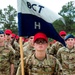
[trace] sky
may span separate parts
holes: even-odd
[[[75,1],[75,0],[34,0],[45,6],[51,10],[57,13],[62,9],[62,6],[71,1]],[[8,8],[6,7],[10,5],[13,6],[17,11],[17,0],[0,0],[0,9]]]

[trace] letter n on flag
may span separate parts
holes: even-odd
[[[55,13],[48,9],[44,6],[40,4],[39,3],[34,1],[35,0],[17,0],[18,8],[18,24],[19,32],[19,36],[31,36],[37,33],[38,32],[42,32],[46,34],[48,36],[46,37],[52,38],[60,42],[64,45],[65,45],[65,42],[64,41],[59,35],[53,26],[52,23],[56,20],[63,17],[61,17],[61,16]]]

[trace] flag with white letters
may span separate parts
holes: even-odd
[[[34,1],[35,0],[17,0],[18,8],[18,24],[19,32],[19,36],[31,36],[37,33],[38,32],[42,32],[46,34],[48,36],[46,37],[52,38],[60,42],[65,45],[65,42],[64,41],[59,35],[53,26],[52,23],[56,20],[63,17],[61,17],[61,16],[53,12],[44,6],[40,4],[39,3]]]

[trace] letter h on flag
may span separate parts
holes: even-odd
[[[64,45],[65,45],[65,43],[63,39],[62,39],[54,28],[52,24],[54,21],[60,18],[62,18],[60,15],[56,14],[42,5],[38,3],[33,0],[17,0],[18,4],[18,24],[19,32],[19,36],[31,36],[37,33],[38,32],[42,32],[46,34],[48,36],[46,37],[52,38],[60,42]]]

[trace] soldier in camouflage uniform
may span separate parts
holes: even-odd
[[[59,43],[61,42],[56,41],[51,47],[49,51],[49,54],[51,54],[56,57],[57,52],[59,49],[59,48],[63,47],[63,44]],[[66,32],[64,31],[60,31],[59,34],[63,39],[65,38],[66,34]]]
[[[60,74],[62,70],[62,68],[59,62],[56,58],[51,55],[47,54],[46,51],[48,44],[48,40],[47,36],[43,33],[39,32],[40,33],[35,34],[34,39],[34,45],[35,53],[30,56],[27,58],[25,58],[24,62],[26,63],[24,64],[25,66],[24,65],[25,71],[25,75],[62,75]],[[21,70],[19,65],[17,72],[17,74],[15,75],[21,75]],[[60,73],[58,73],[59,70]]]
[[[24,52],[24,56],[27,57],[31,54],[32,54],[34,50],[33,43],[34,36],[30,36],[28,40],[29,41],[25,43],[23,47]]]
[[[5,47],[4,42],[5,36],[4,38],[4,34],[1,30],[0,33],[0,75],[14,75],[14,55],[12,51]]]
[[[4,33],[5,35],[5,47],[11,50],[12,51],[13,51],[15,58],[14,67],[15,65],[15,69],[14,72],[15,70],[14,74],[15,74],[19,63],[20,53],[19,45],[15,40],[16,35],[12,33],[13,32],[9,29],[6,29]]]
[[[5,41],[9,44],[10,43],[12,39],[11,38],[12,31],[10,29],[6,29],[4,32],[5,37]]]
[[[10,49],[15,53],[15,51],[11,44],[12,38],[11,37],[12,31],[10,29],[6,29],[4,32],[5,38],[5,46]]]
[[[12,37],[11,44],[12,46],[15,51],[14,56],[15,54],[15,61],[14,66],[15,64],[15,70],[14,75],[16,74],[17,69],[19,65],[20,59],[19,61],[20,57],[20,50],[19,43],[15,40],[17,39],[15,39],[17,35],[13,33],[12,35],[11,33],[11,39]]]
[[[75,75],[75,55],[74,42],[74,36],[70,34],[69,34],[65,37],[66,47],[63,47],[59,49],[57,53],[57,57],[61,64],[63,68],[63,72],[62,70],[63,74],[64,75]]]

